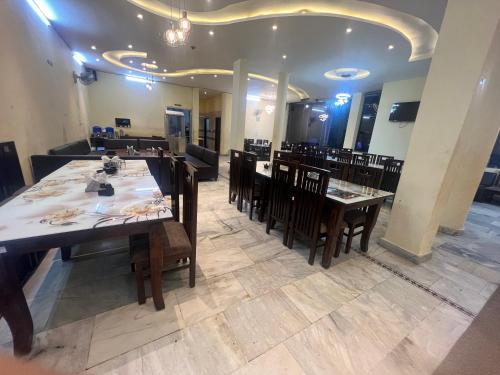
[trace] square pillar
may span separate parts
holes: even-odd
[[[230,148],[239,150],[243,150],[245,129],[246,110],[246,106],[248,82],[248,62],[244,59],[238,59],[233,66],[233,80],[232,101],[231,124],[231,131]]]

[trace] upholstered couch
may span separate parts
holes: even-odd
[[[219,162],[219,156],[217,152],[213,151],[197,145],[191,144],[186,145],[185,160],[193,164],[198,170],[199,180],[217,180],[218,176]]]

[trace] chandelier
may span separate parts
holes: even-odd
[[[187,17],[187,12],[184,5],[184,10],[181,9],[181,1],[179,0],[178,12],[176,11],[178,14],[178,20],[174,21],[174,2],[171,3],[171,12],[170,23],[169,27],[163,34],[163,39],[165,43],[169,46],[174,47],[185,45],[189,37],[191,29],[191,23]]]

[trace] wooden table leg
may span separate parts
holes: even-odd
[[[150,258],[150,275],[152,294],[154,303],[157,310],[161,310],[165,308],[162,291],[162,280],[163,258],[163,245],[161,241],[161,231],[163,231],[162,224],[157,224],[150,229],[149,236],[150,252],[149,250]]]
[[[61,257],[62,261],[67,261],[71,259],[71,251],[72,247],[70,246],[64,246],[60,248],[61,252]]]
[[[262,198],[260,210],[258,218],[259,222],[263,222],[264,220],[267,209],[269,199],[270,181],[266,179],[262,179]]]
[[[14,266],[6,264],[7,260],[5,256],[0,256],[0,317],[4,317],[11,331],[13,339],[14,355],[19,356],[29,354],[32,348],[33,332],[33,321],[21,286],[14,272]]]
[[[360,243],[361,245],[361,249],[364,253],[368,251],[368,246],[371,233],[377,221],[378,216],[383,202],[379,203],[380,204],[373,205],[368,208],[367,216],[365,225],[364,225]]]
[[[322,266],[326,269],[330,267],[332,259],[336,246],[338,238],[342,229],[342,223],[344,212],[343,206],[333,207],[328,224],[328,237],[327,242],[325,245],[325,249],[323,253],[322,262]]]

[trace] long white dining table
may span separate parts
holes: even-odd
[[[0,317],[5,318],[13,335],[14,353],[20,355],[29,353],[32,345],[33,331],[33,322],[21,285],[15,274],[14,266],[17,258],[23,254],[59,247],[67,251],[72,245],[109,238],[149,233],[154,225],[173,218],[170,208],[166,204],[155,180],[149,170],[145,160],[127,160],[115,174],[107,176],[107,182],[113,186],[114,194],[110,196],[102,196],[95,192],[84,192],[90,177],[103,168],[103,162],[99,160],[73,160],[44,178],[38,183],[0,207]],[[151,283],[154,302],[157,309],[165,308],[161,290],[161,269],[152,265],[161,263],[162,254],[157,254],[152,250],[150,254],[151,264]]]

